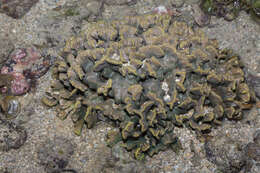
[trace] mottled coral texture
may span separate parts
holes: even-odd
[[[174,132],[174,126],[186,126],[200,133],[204,133],[210,131],[212,127],[219,125],[224,118],[239,120],[244,116],[242,110],[251,108],[254,100],[254,95],[245,82],[243,68],[238,56],[234,55],[231,50],[219,50],[217,40],[207,38],[201,30],[189,27],[186,23],[177,21],[170,15],[149,14],[144,16],[126,17],[122,20],[100,21],[91,24],[77,36],[68,40],[62,54],[64,59],[57,61],[53,69],[53,81],[50,89],[42,101],[49,106],[56,106],[58,115],[62,120],[69,116],[75,124],[74,132],[79,136],[84,126],[91,128],[99,120],[111,121],[120,131],[108,134],[108,143],[111,145],[121,140],[128,151],[132,151],[136,159],[143,159],[146,154],[152,156],[160,151],[174,146],[178,140]]]

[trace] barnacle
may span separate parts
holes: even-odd
[[[122,20],[100,21],[91,24],[87,29],[82,31],[80,35],[68,40],[62,54],[64,59],[56,62],[53,68],[53,81],[50,88],[42,102],[51,107],[56,106],[59,118],[64,119],[69,116],[75,124],[74,133],[79,136],[84,126],[91,129],[101,116],[114,124],[119,130],[109,132],[107,142],[110,147],[121,140],[126,149],[132,152],[135,158],[141,160],[147,155],[152,156],[162,150],[173,147],[179,142],[174,132],[174,126],[186,126],[201,133],[210,131],[213,126],[219,125],[224,117],[231,119],[242,119],[242,109],[249,109],[254,98],[245,81],[243,67],[238,57],[229,50],[219,50],[217,40],[208,39],[202,31],[191,28],[186,23],[177,21],[170,16],[164,15],[149,14],[144,16],[126,17]]]

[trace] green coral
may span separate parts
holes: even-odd
[[[186,23],[177,21],[169,15],[150,15],[126,17],[122,20],[100,21],[91,24],[77,36],[68,40],[62,54],[64,59],[56,62],[53,68],[53,75],[54,80],[43,102],[49,106],[56,106],[59,118],[64,119],[70,116],[75,126],[74,133],[79,136],[84,127],[91,128],[101,119],[113,123],[118,130],[114,132],[109,132],[107,140],[108,145],[112,146],[121,141],[126,149],[131,152],[136,159],[141,160],[147,155],[151,156],[169,148],[177,151],[181,148],[177,137],[174,132],[174,126],[185,126],[202,133],[210,131],[212,127],[220,125],[224,117],[237,120],[242,118],[244,109],[249,109],[255,97],[245,82],[245,77],[239,57],[228,50],[219,50],[217,40],[207,38],[201,30],[189,27]]]

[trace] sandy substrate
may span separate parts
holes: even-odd
[[[7,152],[0,152],[0,168],[6,168],[13,173],[44,173],[44,167],[38,163],[37,152],[41,144],[47,139],[53,140],[56,136],[62,136],[70,140],[75,146],[74,153],[71,157],[67,168],[72,168],[76,170],[80,173],[94,173],[105,172],[106,163],[111,155],[111,149],[106,146],[105,141],[105,135],[112,127],[104,123],[99,123],[92,129],[83,129],[83,134],[79,137],[72,132],[73,125],[70,119],[62,121],[55,116],[55,110],[49,109],[42,105],[40,100],[49,84],[51,80],[50,72],[40,78],[35,92],[31,92],[19,98],[22,105],[22,110],[19,116],[13,121],[27,128],[28,138],[24,145],[19,150],[11,150]],[[44,47],[44,51],[54,57],[59,57],[58,53],[64,44],[64,41],[77,32],[77,27],[81,26],[81,23],[87,23],[83,19],[85,14],[82,11],[81,16],[73,16],[65,17],[61,15],[62,11],[53,10],[60,6],[65,9],[67,4],[81,4],[81,1],[59,0],[60,1],[48,0],[41,0],[21,19],[17,20],[0,13],[0,32],[8,35],[8,37],[13,43],[15,47],[25,47],[29,45],[36,45]],[[253,22],[245,12],[241,12],[238,18],[232,22],[228,22],[222,19],[212,18],[210,25],[202,28],[210,38],[216,38],[219,42],[221,48],[230,48],[234,49],[235,53],[239,54],[246,67],[255,73],[260,73],[260,26]],[[215,171],[217,166],[208,161],[205,155],[204,147],[204,143],[198,140],[195,133],[185,128],[176,128],[176,133],[182,144],[183,149],[178,155],[170,150],[160,153],[152,158],[148,158],[143,166],[155,172],[191,173],[200,172],[210,173]],[[212,130],[213,131],[208,135],[215,136],[220,133],[223,133],[242,144],[246,144],[253,140],[253,134],[260,126],[260,118],[259,113],[255,107],[251,111],[247,112],[244,120],[238,122],[232,121],[225,121],[222,126]],[[119,5],[104,6],[103,13],[103,17],[107,18],[119,15],[135,14],[139,14],[150,11],[156,7],[164,4],[157,1],[144,1],[140,0],[135,6]],[[191,2],[185,4],[179,10],[189,18],[192,18]],[[98,4],[86,0],[80,8],[86,7],[86,11],[89,6],[99,8]],[[99,16],[99,9],[92,8],[94,16]]]

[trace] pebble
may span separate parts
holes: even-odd
[[[210,22],[210,16],[204,13],[201,9],[198,4],[194,4],[196,5],[192,5],[193,15],[193,17],[195,21],[198,25],[202,27],[208,25]]]
[[[0,0],[0,12],[4,13],[9,16],[13,18],[18,19],[22,18],[31,8],[34,4],[35,4],[40,0]]]
[[[178,8],[182,7],[185,1],[186,0],[170,0],[171,5],[174,7]]]

